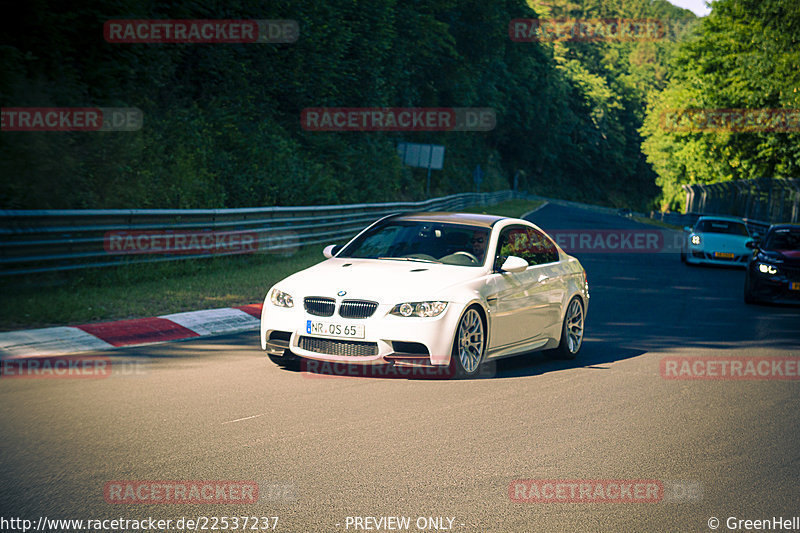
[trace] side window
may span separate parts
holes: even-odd
[[[512,255],[520,257],[524,259],[530,263],[528,249],[528,237],[524,227],[511,230],[509,233],[507,242],[503,249],[503,255],[507,257]]]
[[[504,229],[500,236],[495,257],[495,269],[499,269],[505,259],[509,256],[515,256],[523,258],[531,265],[545,264],[558,261],[558,252],[552,241],[545,235],[532,228],[522,227],[512,227]]]
[[[527,260],[525,256],[525,248],[524,243],[526,239],[526,228],[517,226],[513,226],[504,229],[501,233],[498,242],[495,255],[495,261],[494,266],[495,270],[499,270],[506,258],[513,255],[524,258]]]
[[[551,240],[544,234],[532,228],[527,228],[528,242],[528,257],[524,258],[531,264],[544,264],[558,261],[559,258],[557,249]]]

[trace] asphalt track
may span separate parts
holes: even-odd
[[[746,306],[742,300],[743,270],[684,267],[674,253],[577,253],[588,273],[591,295],[585,343],[578,361],[557,363],[538,354],[502,360],[491,377],[466,381],[328,377],[281,369],[260,353],[256,332],[105,352],[117,367],[136,370],[104,379],[0,379],[0,516],[36,520],[40,517],[80,519],[215,516],[279,516],[277,531],[365,531],[346,526],[348,516],[408,516],[413,524],[418,517],[454,517],[451,532],[507,531],[709,531],[708,519],[718,517],[725,532],[727,518],[756,519],[800,516],[800,381],[668,380],[661,376],[660,361],[667,356],[800,356],[800,309]],[[254,480],[262,485],[261,501],[253,504],[108,504],[102,488],[110,480]],[[674,492],[657,503],[514,503],[508,489],[514,479],[660,480]],[[545,230],[623,228],[646,228],[632,220],[549,204],[530,217]],[[289,487],[289,494],[275,495],[263,489],[273,483]]]

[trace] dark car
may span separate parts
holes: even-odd
[[[779,303],[800,303],[800,225],[790,224],[782,224],[770,227],[763,241],[750,241],[746,245],[754,251],[749,261],[745,279],[744,292],[745,303],[768,301]]]

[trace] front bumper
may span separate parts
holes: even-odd
[[[692,264],[702,264],[724,266],[729,266],[746,267],[750,256],[752,252],[747,251],[733,252],[722,252],[725,253],[732,253],[734,256],[729,258],[716,256],[717,251],[713,250],[706,250],[701,246],[690,245],[687,250],[686,261]]]
[[[410,366],[437,366],[449,364],[456,328],[464,306],[450,302],[444,312],[436,317],[426,318],[394,316],[388,313],[394,305],[380,304],[372,316],[365,319],[344,319],[335,314],[329,317],[314,316],[306,312],[303,307],[283,308],[274,306],[267,300],[264,304],[261,320],[261,346],[269,355],[282,356],[288,351],[306,359],[339,363],[367,365],[400,364]],[[322,336],[310,333],[308,321],[315,321],[351,325],[364,325],[365,338],[338,338]]]
[[[800,283],[800,279],[796,280],[790,279],[784,276],[771,276],[755,273],[751,270],[749,273],[752,294],[755,299],[761,301],[767,301],[776,303],[795,304],[800,304],[800,290],[793,290],[790,288],[792,283]]]

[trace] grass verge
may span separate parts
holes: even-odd
[[[545,203],[539,200],[533,200],[515,199],[492,206],[474,206],[463,210],[464,212],[473,213],[498,215],[499,216],[518,218]]]
[[[638,222],[668,229],[681,230],[682,232],[682,226],[678,226],[664,222],[659,220],[643,217],[633,216],[635,217],[631,217]]]
[[[153,316],[179,312],[250,304],[262,301],[269,287],[291,274],[323,260],[322,245],[304,247],[290,257],[264,254],[133,265],[22,277],[0,278],[0,330],[4,331]],[[474,207],[466,211],[517,217],[537,207],[541,201],[513,200],[492,206]]]

